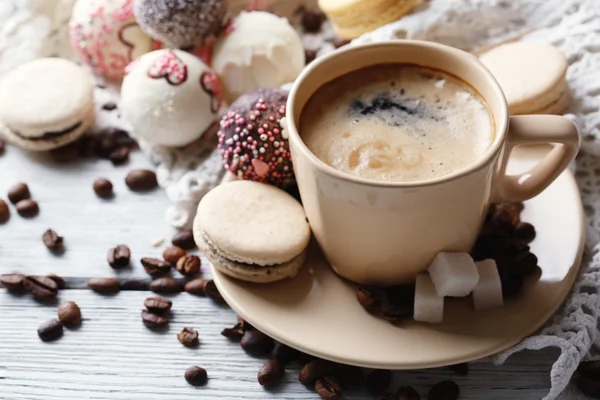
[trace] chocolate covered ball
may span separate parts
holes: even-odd
[[[143,31],[154,38],[164,43],[169,47],[178,48],[187,48],[202,44],[209,38],[216,35],[221,28],[228,8],[228,0],[134,0],[134,11],[136,19]]]
[[[223,160],[224,167],[239,179],[252,180],[279,186],[293,177],[293,170],[288,141],[282,136],[283,130],[280,123],[286,112],[286,102],[288,93],[283,89],[261,89],[261,90],[241,96],[232,104],[221,120],[218,135],[219,150]]]

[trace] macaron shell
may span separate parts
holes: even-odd
[[[304,251],[310,239],[310,229],[302,206],[291,196],[284,191],[273,186],[251,181],[236,181],[224,185],[220,185],[204,196],[200,202],[194,224],[195,238],[202,233],[229,259],[240,262],[265,266],[288,262]]]
[[[572,96],[570,89],[567,87],[562,93],[558,99],[550,103],[539,109],[534,110],[528,113],[530,114],[547,114],[562,115],[567,109],[570,103]]]
[[[15,69],[6,75],[0,84],[0,120],[11,129],[26,137],[39,137],[50,131],[60,131],[81,121],[86,118],[89,111],[93,106],[93,83],[88,73],[82,68],[70,61],[58,58],[41,58],[27,63]]]
[[[546,43],[528,42],[517,42],[501,45],[481,55],[480,59],[492,73],[499,83],[505,95],[512,114],[522,114],[532,112],[558,100],[564,92],[561,88],[564,82],[568,65],[564,55],[556,48]]]

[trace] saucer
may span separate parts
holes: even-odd
[[[486,311],[474,311],[471,298],[445,300],[444,321],[440,324],[430,324],[411,321],[396,326],[368,314],[358,303],[355,296],[357,286],[334,273],[322,256],[317,244],[312,243],[307,263],[294,278],[271,284],[253,284],[235,280],[212,269],[214,279],[222,295],[230,306],[242,317],[264,333],[292,347],[315,356],[346,364],[375,368],[398,369],[413,369],[435,367],[465,362],[495,354],[516,344],[542,326],[554,313],[568,294],[576,278],[584,246],[584,222],[579,193],[572,172],[566,171],[540,195],[525,203],[522,219],[536,226],[537,236],[531,246],[532,252],[537,255],[542,273],[539,279],[527,280],[522,296],[513,300],[507,300],[504,307]],[[543,150],[528,149],[515,152],[511,160],[510,171],[525,170],[532,166],[533,156]]]

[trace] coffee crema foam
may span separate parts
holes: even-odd
[[[439,71],[408,64],[382,64],[351,72],[324,85],[311,97],[302,112],[300,123],[300,134],[307,147],[320,159],[334,168],[348,174],[371,180],[393,182],[407,182],[422,181],[444,176],[473,164],[490,146],[494,139],[493,119],[487,105],[471,87],[457,78]]]

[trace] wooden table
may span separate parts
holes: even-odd
[[[115,167],[108,161],[83,160],[68,164],[58,164],[41,155],[26,154],[10,146],[0,160],[0,197],[5,198],[6,190],[17,181],[28,182],[33,198],[40,203],[40,216],[28,220],[17,215],[13,207],[10,222],[0,226],[0,273],[20,272],[27,274],[55,273],[67,278],[73,288],[60,292],[59,301],[75,301],[81,307],[84,319],[81,329],[65,331],[64,338],[52,343],[42,343],[35,330],[41,323],[56,316],[57,304],[40,305],[27,295],[15,297],[0,288],[0,399],[198,399],[318,399],[317,395],[297,381],[298,366],[289,368],[282,384],[271,390],[265,390],[257,383],[256,376],[262,360],[249,357],[236,345],[219,334],[222,328],[233,325],[237,317],[231,309],[215,305],[209,300],[184,293],[172,297],[174,311],[169,330],[159,333],[150,331],[141,323],[140,312],[148,292],[128,291],[112,296],[102,296],[85,289],[85,280],[90,277],[149,278],[138,261],[142,256],[159,256],[174,232],[163,220],[168,201],[161,190],[140,194],[129,192],[123,178],[129,169],[151,167],[141,153],[135,152],[128,166]],[[499,368],[486,361],[471,362],[469,376],[461,377],[446,368],[424,371],[400,371],[395,374],[394,390],[400,385],[414,385],[424,398],[429,387],[442,379],[453,379],[461,386],[462,399],[528,400],[539,399],[548,392],[550,366],[558,355],[554,350],[518,354]],[[117,273],[107,265],[106,256],[107,250],[120,242],[129,245],[132,251],[132,268]],[[61,256],[52,256],[42,243],[42,232],[51,227],[65,237],[66,252]],[[207,369],[210,380],[206,387],[196,388],[189,386],[183,378],[184,369],[192,365],[199,365]],[[97,198],[91,187],[96,177],[105,177],[114,182],[116,197],[108,201]],[[175,336],[184,326],[197,328],[202,344],[196,349],[184,348]],[[347,393],[347,399],[369,399],[365,392]],[[158,238],[166,238],[165,244],[157,248],[151,244]]]

